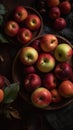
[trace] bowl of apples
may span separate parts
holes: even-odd
[[[9,41],[10,41],[16,45],[21,46],[26,45],[31,41],[37,36],[41,34],[43,27],[43,21],[41,16],[38,11],[37,12],[34,8],[26,6],[19,5],[16,7],[7,15],[6,20],[4,27],[4,32],[6,35]]]
[[[60,109],[66,106],[72,102],[73,100],[73,58],[73,47],[69,41],[63,37],[58,35],[52,34],[45,34],[41,36],[39,36],[32,41],[31,41],[29,45],[27,46],[22,47],[17,53],[14,60],[12,68],[12,75],[14,82],[19,82],[21,87],[20,88],[20,96],[27,102],[34,107],[46,110],[53,110]]]

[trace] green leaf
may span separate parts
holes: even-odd
[[[20,88],[19,83],[14,83],[4,89],[4,94],[5,94],[4,98],[3,103],[12,103],[16,98],[18,94]]]
[[[4,36],[1,32],[0,35],[0,42],[3,43],[9,43],[9,42],[5,36],[5,34]]]
[[[4,5],[2,4],[0,4],[0,15],[5,15],[7,11]]]

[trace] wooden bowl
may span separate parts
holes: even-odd
[[[14,82],[19,82],[21,87],[20,88],[20,95],[24,101],[25,101],[31,105],[32,105],[30,98],[30,94],[29,96],[28,93],[25,89],[24,91],[23,82],[24,75],[23,68],[23,64],[21,63],[19,58],[20,52],[22,48],[21,48],[16,55],[13,63],[12,71],[12,75]],[[65,99],[58,103],[53,103],[48,106],[48,107],[43,108],[41,109],[48,110],[55,110],[60,109],[68,105],[72,102],[73,102],[73,97],[71,97],[66,99]],[[57,35],[56,36],[58,39],[59,43],[66,43],[70,45],[72,47],[71,43],[66,39],[64,37]],[[43,36],[40,36],[36,38],[34,39],[36,40],[42,37]],[[72,61],[73,60],[69,61],[72,65]],[[31,43],[32,43],[31,41],[30,45],[31,47]]]
[[[33,41],[33,39],[41,34],[43,29],[43,21],[42,17],[37,10],[31,7],[25,6],[24,7],[28,12],[28,14],[34,14],[38,16],[39,16],[39,17],[41,21],[41,25],[39,29],[34,31],[31,31],[33,36],[31,41]],[[21,43],[17,40],[16,36],[14,37],[10,37],[6,35],[7,39],[13,44],[17,46],[23,47],[21,46],[25,45]],[[14,10],[14,8],[11,13],[7,14],[7,15],[6,19],[5,17],[6,21],[5,23],[10,20],[14,20],[13,16]],[[23,22],[19,24],[20,27],[24,27]],[[28,43],[30,42],[26,43],[26,45],[30,44]],[[5,25],[4,24],[4,26],[5,26]]]

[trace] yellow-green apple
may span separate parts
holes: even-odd
[[[27,18],[28,14],[28,13],[27,9],[22,6],[18,6],[15,8],[14,15],[13,13],[15,21],[17,21],[19,23],[23,21]]]
[[[13,21],[8,21],[5,25],[5,29],[4,29],[6,34],[11,37],[13,37],[17,34],[19,30],[19,26],[17,22]]]
[[[67,98],[73,96],[73,82],[72,82],[69,80],[65,80],[64,82],[63,80],[59,86],[58,90],[61,96],[64,96],[62,97]]]
[[[30,65],[34,64],[37,60],[38,58],[38,54],[37,50],[32,47],[28,46],[27,47],[23,47],[20,52],[20,59],[22,63],[26,65]]]
[[[37,66],[38,69],[42,72],[49,72],[53,70],[55,66],[55,60],[53,56],[49,53],[43,53],[39,54],[36,66]]]
[[[58,79],[62,80],[66,80],[68,79],[72,81],[73,81],[73,72],[72,67],[69,63],[65,62],[61,62],[63,63],[58,63],[55,68],[54,73],[55,71],[55,75]]]
[[[5,81],[4,76],[0,75],[0,88],[3,88],[5,84]]]
[[[37,50],[39,53],[41,51],[40,42],[40,40],[38,39],[36,40],[34,40],[31,44],[31,46]]]
[[[67,14],[71,12],[71,3],[68,1],[64,1],[60,3],[59,7],[62,14]]]
[[[29,14],[25,21],[24,22],[26,27],[31,30],[34,31],[39,29],[41,25],[41,20],[38,15],[34,14]]]
[[[50,52],[54,50],[57,46],[58,45],[58,41],[57,37],[53,34],[47,34],[43,35],[40,39],[40,45],[43,51],[46,52]]]
[[[59,17],[55,19],[53,24],[53,28],[59,31],[65,28],[67,24],[65,18],[61,17]]]
[[[55,75],[51,72],[47,74],[46,74],[43,79],[43,86],[48,89],[51,90],[55,88],[56,88],[57,84]]]
[[[26,28],[20,28],[18,32],[17,37],[18,41],[24,45],[25,44],[31,41],[33,36],[32,32],[28,29]]]
[[[52,96],[49,90],[43,87],[42,87],[35,89],[31,95],[31,99],[32,103],[35,107],[41,108],[45,108],[46,107],[50,104],[52,100]]]
[[[46,0],[48,8],[49,7],[54,7],[59,5],[60,4],[60,0]]]
[[[61,12],[60,11],[59,7],[55,6],[57,7],[54,7],[50,8],[48,14],[50,18],[54,20],[55,19],[59,17],[60,17]]]
[[[62,62],[69,61],[71,59],[72,55],[72,48],[69,44],[65,43],[60,43],[62,44],[59,44],[56,48],[54,52],[54,55],[57,61]]]
[[[62,101],[62,97],[59,92],[58,89],[53,89],[49,92],[51,92],[52,98],[52,103],[58,103]]]
[[[25,66],[24,69],[24,73],[27,74],[32,73],[36,73],[36,70],[34,66],[32,65],[28,65],[30,66]]]
[[[39,75],[34,73],[31,73],[29,74],[25,77],[23,81],[24,87],[28,92],[31,92],[37,88],[41,86],[41,79]]]

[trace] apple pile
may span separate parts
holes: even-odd
[[[71,12],[71,7],[72,9],[71,3],[67,0],[62,1],[60,0],[40,0],[39,5],[40,5],[39,8],[40,13],[43,15],[43,12],[45,12],[44,16],[47,16],[48,23],[50,20],[51,24],[51,28],[52,26],[55,30],[59,31],[65,28],[67,24],[66,19],[65,21],[65,17]]]
[[[42,22],[39,16],[33,12],[31,13],[27,10],[29,9],[22,6],[17,6],[13,12],[11,17],[7,21],[5,24],[4,30],[6,35],[10,37],[11,39],[11,37],[17,39],[17,43],[18,41],[23,45],[24,45],[32,40],[34,36],[34,32],[40,29]]]
[[[73,96],[73,68],[71,63],[73,56],[73,49],[70,45],[65,42],[62,43],[56,35],[52,34],[43,34],[45,35],[41,36],[33,41],[31,43],[29,46],[24,46],[26,47],[21,48],[20,52],[19,57],[20,62],[23,64],[23,74],[24,72],[23,81],[23,86],[25,92],[26,90],[29,96],[30,94],[30,99],[32,104],[37,107],[42,108],[46,107],[51,104],[53,103],[57,103],[56,104],[72,96]]]

